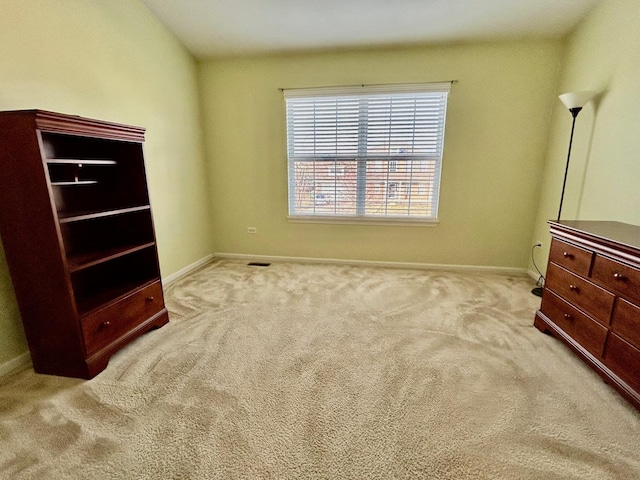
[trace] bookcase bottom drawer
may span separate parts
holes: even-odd
[[[158,281],[139,290],[100,310],[82,319],[82,326],[87,356],[94,354],[126,334],[134,328],[162,310],[164,303],[161,283]]]

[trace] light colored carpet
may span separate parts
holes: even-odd
[[[556,340],[537,331],[532,325],[539,299],[529,294],[533,283],[525,277],[341,266],[276,263],[267,268],[251,267],[237,262],[217,261],[171,286],[166,294],[171,321],[166,327],[144,336],[113,357],[107,370],[90,382],[35,374],[29,368],[0,379],[0,477],[10,479],[418,479],[640,479],[640,415]]]

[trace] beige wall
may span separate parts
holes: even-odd
[[[518,41],[512,42],[282,56],[213,60],[201,63],[201,86],[205,134],[210,169],[215,230],[215,252],[232,253],[525,268],[536,210],[550,118],[564,43],[560,41]],[[284,102],[279,88],[341,85],[443,81],[457,79],[449,97],[438,227],[416,227],[304,224],[287,222],[287,170]],[[258,234],[247,235],[247,226],[256,226]]]
[[[580,90],[594,90],[600,92],[596,100],[586,105],[577,118],[562,216],[563,219],[600,220],[613,220],[640,225],[640,69],[640,3],[636,0],[604,0],[568,39],[566,56],[564,60],[561,81],[556,94]],[[557,219],[558,208],[571,128],[571,115],[556,97],[539,207],[533,240],[543,240],[544,248],[535,255],[539,267],[544,267],[548,255],[549,241],[547,219]]]
[[[147,127],[146,155],[149,186],[155,220],[162,273],[165,277],[211,253],[211,223],[200,125],[196,65],[191,56],[139,2],[128,0],[1,0],[0,5],[0,110],[38,108]],[[3,252],[0,248],[0,364],[26,351],[26,345]]]

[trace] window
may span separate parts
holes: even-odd
[[[398,85],[285,90],[287,125],[289,212],[290,218],[323,217],[350,219],[435,221],[437,217],[440,175],[445,128],[446,109],[450,83]]]

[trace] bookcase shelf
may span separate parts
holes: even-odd
[[[155,246],[155,242],[149,242],[144,244],[131,246],[107,248],[103,250],[99,250],[71,256],[68,257],[68,263],[70,274],[114,259],[123,256],[151,247]]]
[[[65,212],[59,212],[58,216],[59,218],[59,223],[68,223],[86,220],[119,215],[129,213],[140,211],[150,211],[150,205],[142,205],[142,206],[102,211],[87,211]]]
[[[116,165],[116,161],[114,160],[83,159],[74,159],[52,158],[48,158],[46,161],[47,164],[76,165]]]
[[[137,292],[158,282],[155,280],[143,280],[133,280],[96,291],[92,295],[82,296],[78,298],[77,302],[79,311],[83,312],[83,317],[88,317],[105,308],[105,305],[117,304],[119,300],[133,292]]]
[[[65,181],[51,182],[52,187],[53,186],[67,186],[84,185],[88,185],[97,183],[97,180],[76,180],[74,181]]]
[[[164,305],[153,222],[147,187],[143,151],[144,129],[101,121],[35,110],[0,113],[0,157],[5,185],[0,191],[0,231],[35,370],[40,373],[87,378],[93,377],[105,368],[112,354],[139,335],[168,323],[168,315]]]

